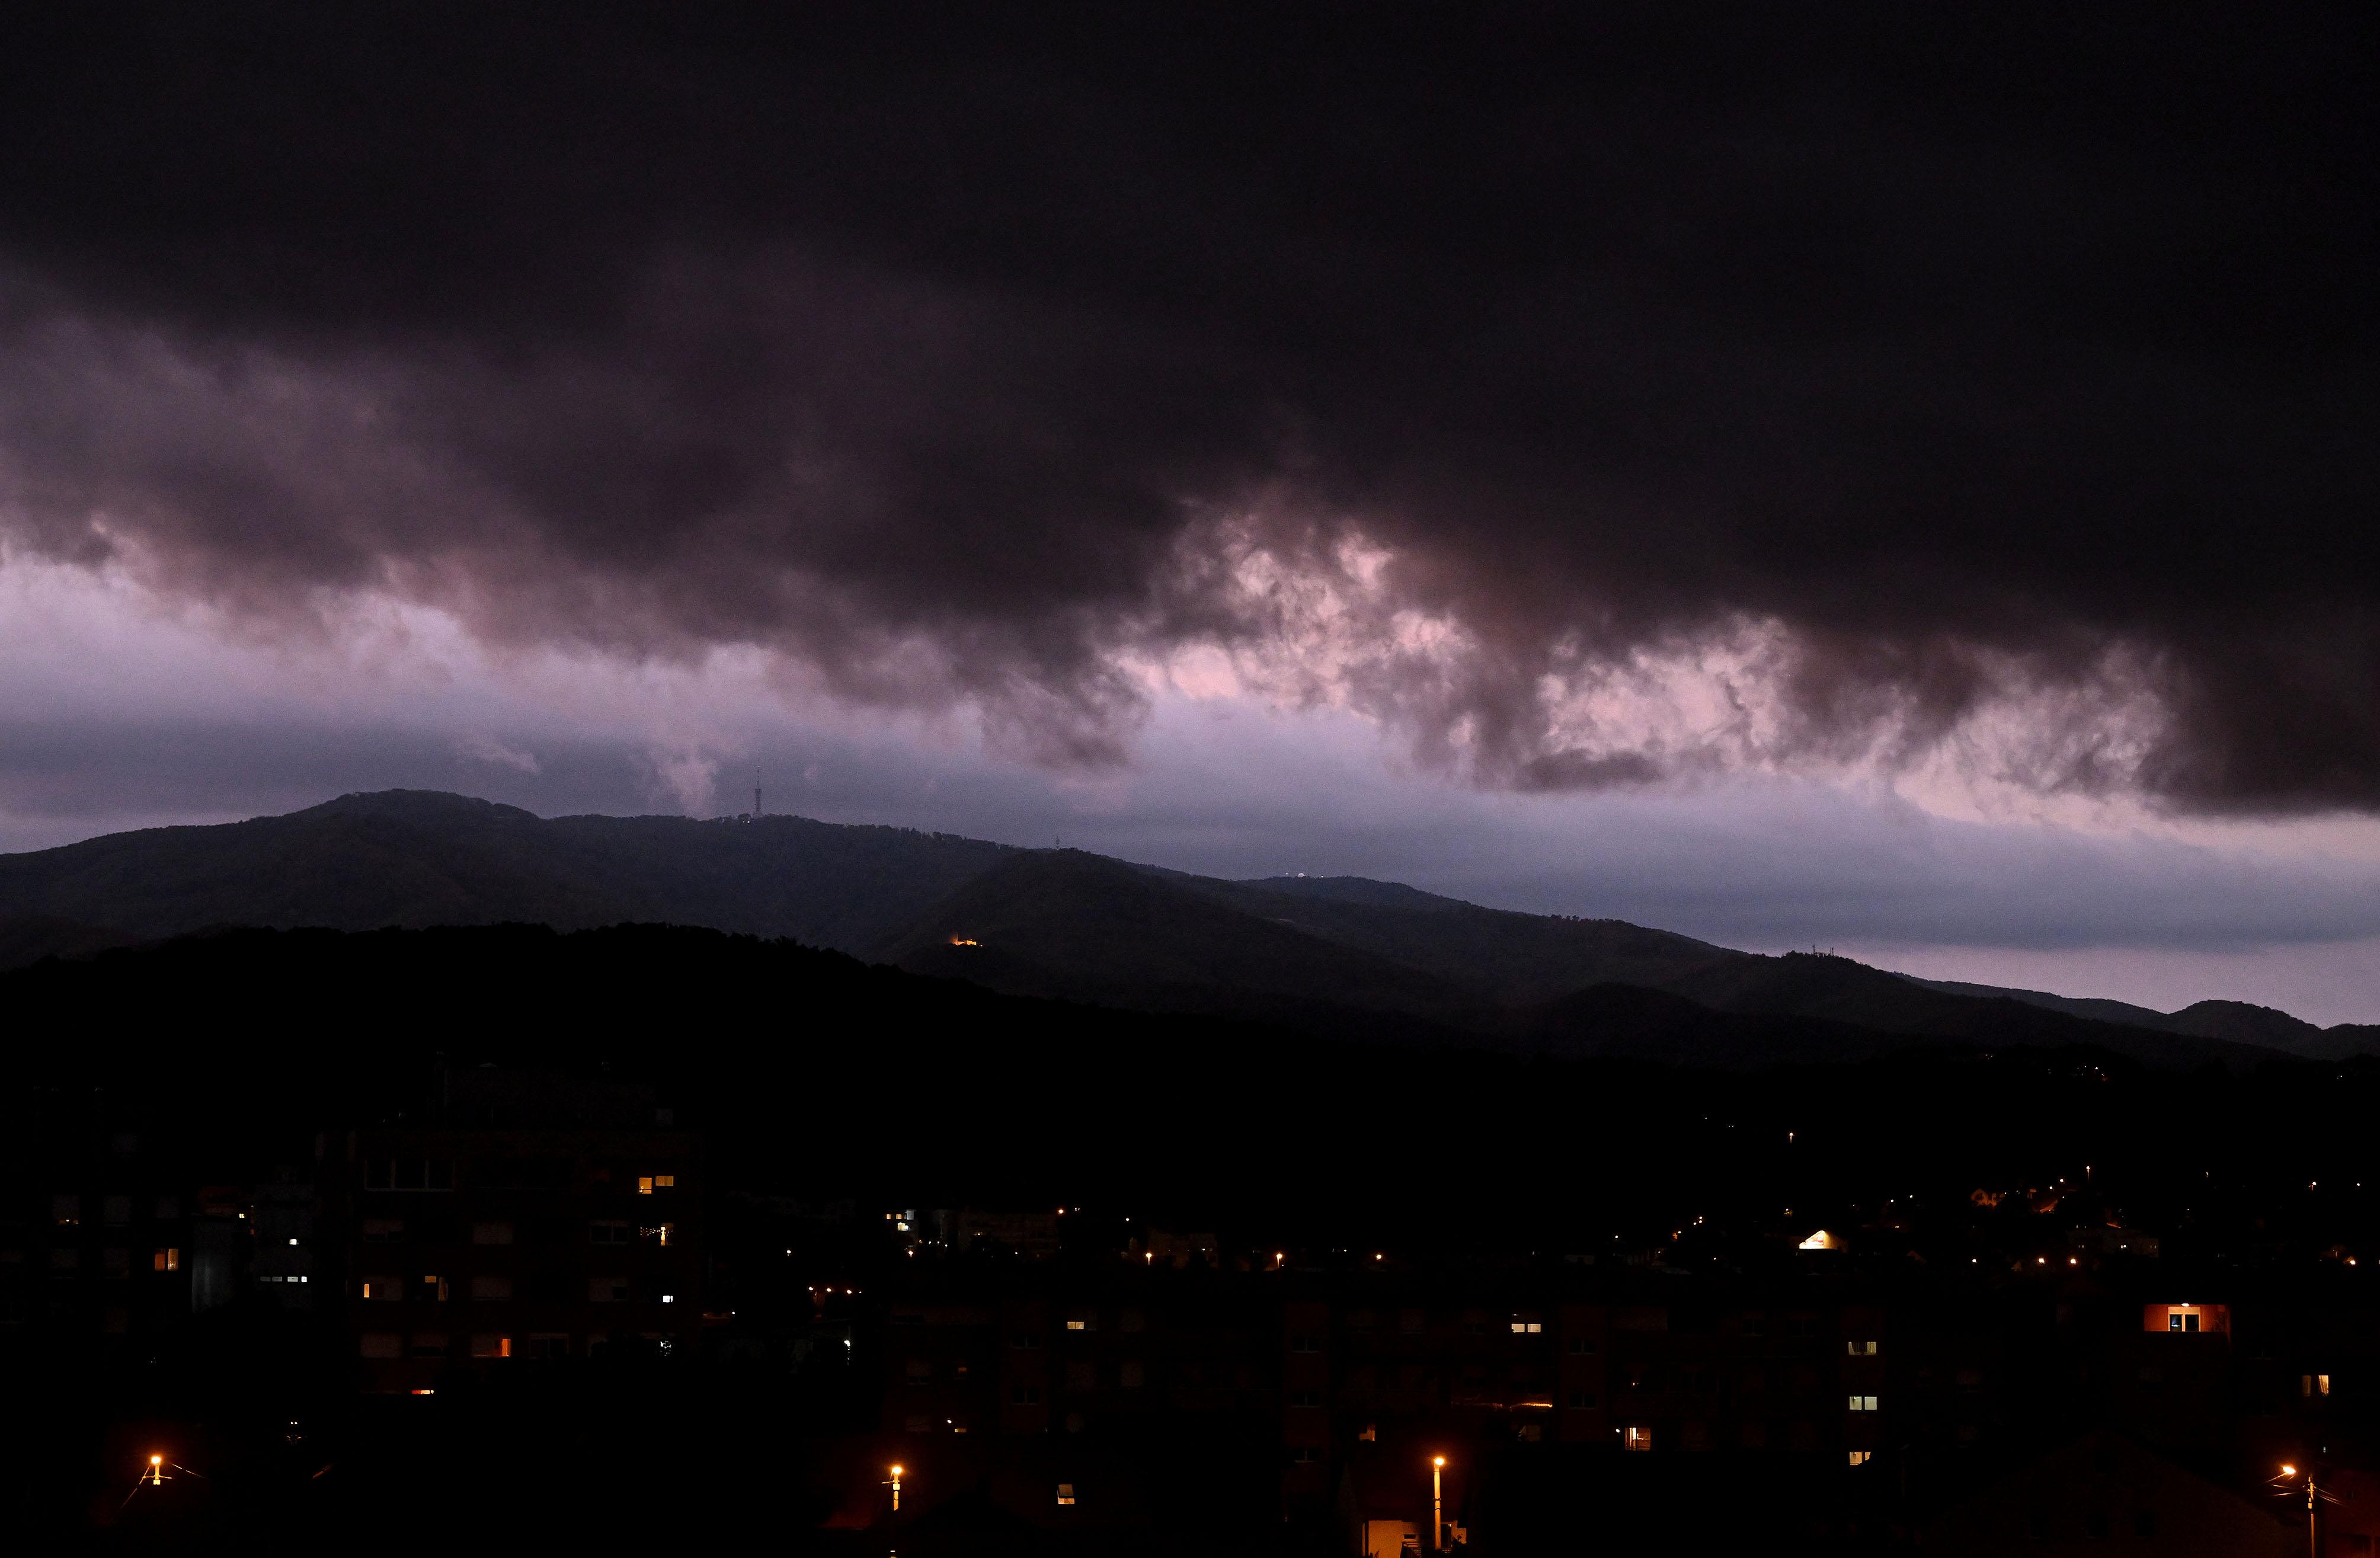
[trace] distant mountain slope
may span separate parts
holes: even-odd
[[[1457,1024],[1489,1004],[1490,998],[1413,967],[1240,908],[1169,873],[1151,871],[1079,850],[1020,852],[950,895],[905,932],[871,950],[885,960],[916,971],[965,977],[1003,991],[1135,1007],[1280,1017],[1330,1009],[1394,1013]]]
[[[284,817],[119,834],[0,860],[0,967],[229,925],[347,930],[522,922],[570,930],[628,922],[687,925],[797,942],[1002,990],[1121,1007],[1248,1016],[1343,1034],[1596,1050],[1587,1013],[1615,1011],[1613,987],[1664,992],[1714,1015],[1784,1019],[1785,1027],[1689,1019],[1665,1004],[1658,1028],[1683,1044],[1863,1053],[1874,1039],[1995,1047],[2089,1043],[2167,1064],[2251,1064],[2280,1048],[2324,1058],[2373,1047],[2372,1029],[2324,1031],[2264,1009],[2212,1002],[2176,1015],[2015,992],[1940,988],[1837,957],[1755,955],[1627,923],[1501,912],[1401,885],[1351,878],[1208,879],[1069,850],[1025,850],[944,834],[777,817],[749,822],[589,816],[544,820],[520,809],[440,793],[358,794]]]
[[[2342,1024],[2325,1029],[2273,1008],[2236,1001],[2205,1000],[2169,1014],[2110,999],[2068,997],[2045,992],[1954,981],[1912,979],[1909,981],[1946,994],[1985,1000],[2003,999],[2075,1016],[2142,1029],[2261,1047],[2313,1059],[2340,1059],[2358,1054],[2380,1054],[2380,1026]]]
[[[1676,934],[1614,920],[1587,920],[1497,910],[1384,883],[1361,883],[1382,892],[1361,892],[1355,879],[1269,879],[1254,882],[1224,882],[1190,877],[1188,884],[1250,914],[1415,968],[1470,992],[1478,1003],[1525,1006],[1600,983],[1661,985],[1713,965],[1741,960],[1748,955]]]
[[[1950,994],[1840,956],[1799,953],[1712,964],[1662,987],[1719,1011],[1815,1018],[1982,1047],[2093,1045],[2137,1059],[2169,1065],[2223,1064],[2247,1066],[2286,1052],[2226,1038],[2099,1020],[2008,998]]]
[[[659,817],[540,819],[521,809],[428,791],[349,796],[300,812],[225,825],[144,830],[0,859],[0,919],[47,919],[151,939],[225,925],[346,929],[522,922],[577,928],[628,921],[676,922],[795,940],[854,952],[901,928],[950,891],[1013,852],[999,845],[891,828],[835,826],[786,816],[744,824]]]

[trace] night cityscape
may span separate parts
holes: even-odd
[[[24,1553],[1446,1556],[1633,1553],[2371,1555],[2380,1524],[2380,16],[2360,7],[313,4],[23,5],[0,23],[0,1534]]]

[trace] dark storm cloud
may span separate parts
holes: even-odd
[[[1913,760],[1995,705],[2023,711],[2010,773],[2041,787],[2133,787],[2188,808],[2282,809],[2380,803],[2380,440],[2370,15],[2244,20],[2164,7],[1580,12],[1424,7],[953,11],[797,7],[749,25],[674,8],[63,7],[13,23],[0,71],[0,524],[42,553],[136,562],[167,582],[265,615],[326,610],[322,589],[382,588],[455,607],[482,634],[655,654],[745,642],[781,649],[846,696],[888,704],[975,703],[1023,748],[1061,762],[1112,757],[1139,704],[1125,659],[1201,641],[1246,651],[1295,689],[1302,669],[1488,781],[1543,788],[1643,782],[1701,761]],[[1637,749],[1580,738],[1551,691],[1750,635],[1769,645],[1736,742]]]

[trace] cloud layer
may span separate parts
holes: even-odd
[[[2380,274],[2368,14],[2277,33],[2149,9],[1562,12],[1385,7],[1043,11],[804,7],[756,21],[652,9],[244,6],[53,11],[0,60],[0,530],[16,554],[114,568],[273,636],[334,631],[359,602],[395,598],[445,611],[488,645],[681,663],[757,650],[781,691],[904,711],[975,710],[1002,749],[1060,767],[1114,762],[1165,679],[1202,666],[1236,691],[1353,709],[1400,732],[1423,759],[1495,787],[1588,789],[1729,772],[1950,771],[2039,793],[2131,794],[2179,810],[2277,812],[2380,807]]]

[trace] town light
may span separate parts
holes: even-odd
[[[150,1463],[152,1467],[162,1465],[162,1455],[152,1455],[150,1458]]]
[[[1432,1494],[1433,1515],[1431,1542],[1431,1552],[1444,1552],[1444,1525],[1442,1515],[1442,1473],[1447,1460],[1442,1455],[1432,1458]]]
[[[2286,1477],[2294,1477],[2297,1473],[2297,1468],[2292,1465],[2285,1464],[2280,1467],[2281,1476]]]

